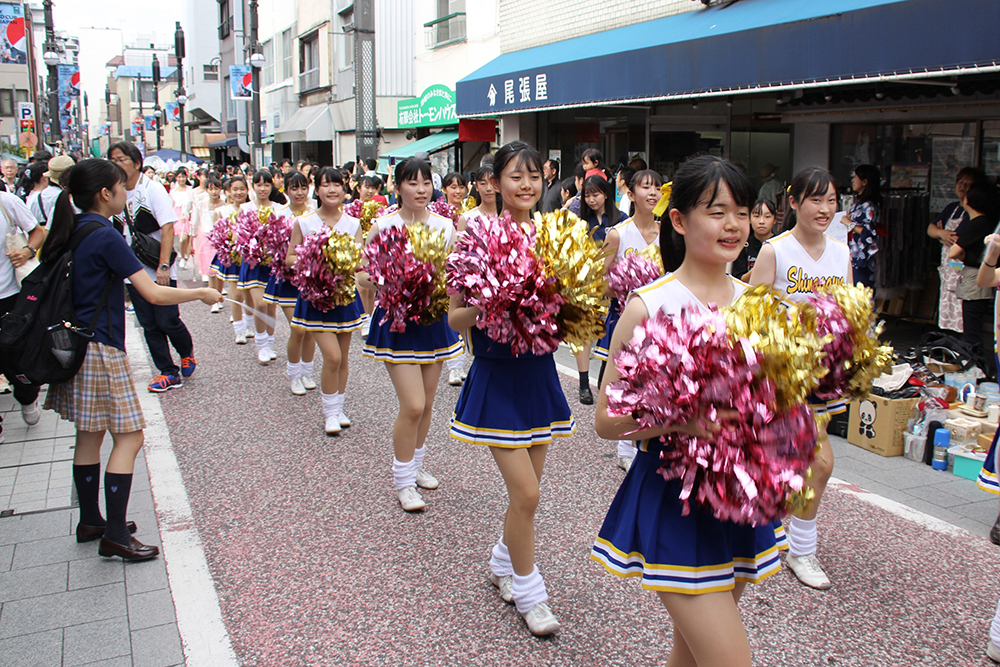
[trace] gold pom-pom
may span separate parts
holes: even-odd
[[[460,206],[457,211],[458,214],[463,214],[477,207],[478,205],[474,196],[469,196],[464,200]]]
[[[363,237],[366,237],[371,227],[373,222],[377,217],[383,206],[379,201],[371,200],[363,204],[360,220],[360,224],[363,231]]]
[[[778,409],[783,411],[803,403],[828,370],[823,364],[823,347],[832,337],[820,337],[817,333],[815,311],[810,305],[783,302],[780,293],[765,284],[748,289],[729,306],[723,309],[729,335],[732,340],[746,339],[759,355],[761,374],[774,383]]]
[[[662,275],[665,271],[661,252],[658,244],[653,243],[647,246],[638,253],[641,256],[646,259],[655,263],[659,268]]]
[[[430,306],[420,321],[424,324],[430,324],[439,321],[447,314],[449,302],[447,291],[447,277],[446,268],[448,249],[443,231],[438,231],[421,222],[415,222],[407,227],[407,231],[414,258],[422,262],[429,262],[433,268],[434,293]]]
[[[329,288],[330,296],[338,306],[348,305],[356,299],[356,289],[355,274],[361,260],[361,249],[351,236],[340,232],[332,231],[322,250],[323,256],[327,263],[327,267],[336,274],[343,276],[343,280],[338,282]]]
[[[605,295],[607,285],[604,274],[604,263],[600,246],[591,235],[588,223],[565,209],[552,213],[535,215],[535,252],[545,268],[546,274],[556,278],[559,292],[566,300],[558,316],[563,339],[575,353],[604,336],[606,318],[610,301]]]

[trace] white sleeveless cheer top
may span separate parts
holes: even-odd
[[[649,245],[659,245],[659,232],[656,236],[652,243],[647,243],[642,234],[632,220],[630,219],[621,223],[612,228],[619,233],[619,242],[616,255],[616,261],[630,254],[644,250]]]
[[[443,232],[446,245],[451,243],[454,229],[454,223],[449,219],[431,212],[426,224],[432,229],[436,231]],[[390,214],[377,219],[376,224],[372,226],[372,231],[377,234],[390,227],[401,227],[405,226],[398,210]]]
[[[297,219],[303,238],[319,231],[326,225],[315,210],[302,216]],[[360,226],[360,220],[343,213],[340,218],[333,228],[333,231],[349,235],[353,240]]]
[[[679,315],[683,306],[694,306],[699,311],[707,311],[709,305],[703,303],[672,274],[668,274],[634,291],[633,294],[641,298],[651,318],[658,310],[662,310],[665,314],[673,316]],[[748,288],[747,284],[729,275],[734,287],[733,299],[728,303],[721,303],[715,304],[720,308],[727,306],[734,301]]]
[[[826,242],[825,250],[819,260],[814,260],[789,231],[766,241],[774,250],[776,263],[774,288],[786,294],[789,300],[799,302],[803,301],[819,287],[828,284],[846,284],[851,261],[848,246],[824,234]]]

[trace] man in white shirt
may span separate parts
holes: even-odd
[[[126,173],[127,202],[122,214],[112,219],[120,227],[134,249],[138,246],[133,238],[133,230],[147,235],[160,243],[159,254],[154,267],[144,263],[145,272],[158,284],[176,287],[177,271],[175,262],[173,225],[176,219],[171,200],[163,185],[141,173],[143,157],[133,143],[117,142],[109,148],[108,159],[121,167]],[[164,306],[150,304],[130,283],[128,289],[136,315],[143,329],[150,354],[160,373],[149,386],[150,391],[159,393],[182,386],[182,377],[189,377],[194,371],[196,365],[193,355],[193,343],[190,333],[180,318],[178,305]],[[181,358],[180,365],[175,364],[170,351],[172,345]]]
[[[18,183],[17,175],[18,173],[18,165],[12,158],[5,158],[0,161],[0,173],[2,173],[4,184],[8,193],[15,193]]]
[[[15,229],[22,231],[27,235],[27,242],[22,249],[6,250],[0,256],[0,318],[7,314],[15,305],[20,289],[16,279],[14,269],[35,257],[45,238],[45,229],[39,226],[24,203],[16,196],[7,192],[0,192],[0,204],[2,208],[0,215],[0,239],[6,240],[7,234]],[[39,387],[22,383],[14,377],[8,377],[15,398],[21,406],[22,419],[29,425],[34,425],[39,421],[40,413],[38,402]],[[2,429],[2,418],[0,418],[0,442],[3,442]]]

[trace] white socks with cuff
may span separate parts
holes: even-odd
[[[395,487],[397,491],[407,487],[416,485],[416,473],[418,466],[415,459],[408,462],[401,462],[394,458],[392,468]]]
[[[617,458],[634,458],[636,455],[636,449],[632,440],[618,440],[617,445]]]
[[[536,566],[529,575],[523,576],[513,572],[512,593],[517,611],[522,614],[526,613],[538,604],[549,600],[544,582]]]
[[[301,362],[295,363],[288,361],[286,364],[286,374],[289,380],[293,380],[301,375]]]
[[[498,577],[513,575],[513,570],[507,546],[501,537],[492,549],[489,565],[491,572]]]
[[[817,536],[816,519],[807,520],[792,516],[789,523],[787,533],[787,537],[789,548],[788,555],[796,557],[800,557],[816,553],[817,543]]]

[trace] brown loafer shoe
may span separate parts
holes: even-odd
[[[99,544],[98,554],[103,557],[110,557],[119,556],[126,561],[140,561],[154,558],[159,555],[159,547],[143,544],[133,537],[131,538],[128,546],[124,546],[102,537]]]
[[[76,534],[76,539],[78,543],[83,543],[92,541],[103,537],[105,530],[105,526],[92,526],[81,524],[77,525]],[[127,521],[126,525],[130,534],[134,534],[137,529],[135,522],[131,521]]]

